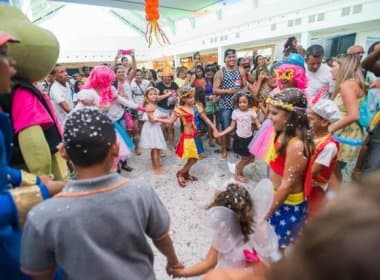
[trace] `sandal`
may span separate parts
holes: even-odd
[[[183,175],[186,180],[194,181],[196,181],[199,179],[197,177],[189,174],[190,173],[187,173],[183,174]]]
[[[186,187],[186,183],[185,179],[184,174],[182,174],[179,170],[176,174],[178,185],[179,183],[179,186],[183,188],[184,187]]]

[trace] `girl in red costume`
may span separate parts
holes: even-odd
[[[274,227],[279,239],[279,244],[280,248],[285,249],[296,237],[298,231],[303,224],[307,215],[307,206],[306,199],[311,190],[311,174],[308,163],[313,151],[313,143],[311,137],[308,118],[306,114],[307,100],[303,91],[295,88],[290,88],[282,91],[273,98],[267,101],[270,105],[269,112],[269,117],[273,123],[275,134],[273,143],[274,149],[272,149],[269,162],[270,170],[270,178],[275,190],[275,194],[271,208],[266,216]]]
[[[199,117],[209,126],[214,130],[214,134],[218,133],[214,125],[207,117],[200,106],[195,105],[195,89],[186,87],[180,89],[180,106],[176,107],[171,118],[167,120],[163,119],[159,121],[166,123],[174,123],[177,118],[180,118],[183,126],[183,129],[178,143],[176,149],[176,155],[182,159],[186,159],[187,161],[183,168],[178,171],[176,175],[177,176],[178,184],[182,187],[186,187],[186,180],[196,181],[197,177],[190,175],[189,172],[192,166],[196,163],[199,158],[199,154],[203,153],[203,149],[199,138],[199,134],[196,125]]]

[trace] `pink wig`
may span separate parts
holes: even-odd
[[[83,85],[82,89],[95,89],[100,91],[100,105],[106,105],[110,104],[113,100],[113,94],[111,89],[112,83],[115,79],[115,75],[113,71],[109,67],[102,65],[95,67],[91,72],[87,82]]]
[[[280,65],[277,69],[277,71],[281,73],[286,71],[290,69],[293,69],[294,73],[294,75],[292,79],[295,83],[295,87],[302,90],[306,89],[308,81],[304,68],[301,67],[297,65],[285,63]],[[276,79],[276,83],[279,88],[281,89],[283,88],[283,84],[281,79]]]

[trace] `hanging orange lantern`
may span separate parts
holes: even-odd
[[[159,0],[145,0],[145,9],[146,19],[148,22],[146,32],[146,39],[149,48],[152,44],[152,37],[155,36],[159,44],[168,44],[169,42],[168,38],[167,37],[161,28],[158,22],[159,18],[160,18],[159,9]]]

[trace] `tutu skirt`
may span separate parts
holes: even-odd
[[[198,136],[194,136],[194,134],[186,134],[182,133],[176,148],[176,153],[179,158],[184,159],[188,159],[192,158],[199,159],[199,154],[204,153],[201,141]]]
[[[115,128],[117,141],[119,144],[119,159],[123,161],[130,157],[134,148],[134,145],[132,140],[121,125],[117,122],[113,122]]]
[[[271,144],[273,141],[274,133],[273,124],[271,120],[267,119],[263,123],[260,129],[250,143],[248,148],[250,153],[258,159],[263,160],[267,160],[267,156],[269,152]]]

